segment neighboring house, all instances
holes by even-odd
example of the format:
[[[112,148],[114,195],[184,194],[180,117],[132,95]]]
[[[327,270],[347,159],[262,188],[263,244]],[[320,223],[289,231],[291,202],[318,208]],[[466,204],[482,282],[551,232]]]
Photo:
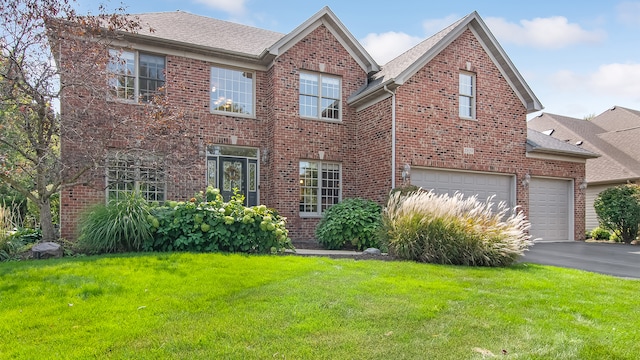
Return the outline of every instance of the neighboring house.
[[[590,230],[598,226],[598,221],[593,204],[598,194],[607,188],[628,183],[638,183],[640,179],[640,148],[637,143],[640,138],[640,111],[615,106],[590,120],[585,120],[544,113],[528,122],[530,128],[546,133],[556,139],[577,145],[583,148],[602,155],[600,157],[588,160],[586,166],[587,191],[586,196],[586,230]]]
[[[199,143],[189,167],[177,169],[157,158],[116,157],[119,142],[113,144],[113,156],[107,156],[101,178],[61,193],[62,236],[73,239],[78,209],[137,188],[150,200],[186,199],[209,184],[220,188],[227,198],[234,186],[246,195],[247,205],[266,204],[287,218],[291,236],[295,244],[314,239],[314,231],[323,211],[345,198],[362,197],[384,203],[391,189],[407,182],[440,192],[462,192],[485,200],[490,195],[512,207],[518,206],[532,218],[532,236],[552,240],[583,240],[585,193],[580,187],[585,177],[585,160],[595,154],[527,130],[526,115],[543,107],[477,13],[471,13],[383,66],[379,66],[329,8],[324,8],[286,35],[182,12],[140,14],[139,19],[156,30],[150,34],[124,34],[121,41],[114,43],[111,56],[120,58],[110,68],[114,76],[111,96],[116,98],[101,104],[121,112],[136,111],[149,92],[164,86],[168,99],[175,99],[188,115]],[[62,143],[63,158],[83,150]]]

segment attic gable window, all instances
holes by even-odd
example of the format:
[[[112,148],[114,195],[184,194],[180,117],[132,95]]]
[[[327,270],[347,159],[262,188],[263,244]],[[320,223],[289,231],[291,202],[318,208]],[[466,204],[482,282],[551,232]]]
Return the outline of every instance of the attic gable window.
[[[129,51],[109,49],[109,61],[107,69],[110,75],[108,82],[111,96],[116,99],[123,99],[138,102],[150,102],[158,92],[165,85],[165,57],[156,55],[143,53],[135,51]]]
[[[211,68],[211,89],[210,106],[211,112],[215,113],[220,112],[229,115],[237,115],[254,116],[255,85],[253,72],[232,69],[213,66]]]
[[[331,120],[340,120],[341,114],[341,83],[340,78],[322,74],[300,73],[300,86],[299,109],[301,117],[313,118]]]
[[[475,91],[476,93],[475,77],[474,75],[467,73],[459,73],[459,115],[461,118],[472,119],[476,118]]]

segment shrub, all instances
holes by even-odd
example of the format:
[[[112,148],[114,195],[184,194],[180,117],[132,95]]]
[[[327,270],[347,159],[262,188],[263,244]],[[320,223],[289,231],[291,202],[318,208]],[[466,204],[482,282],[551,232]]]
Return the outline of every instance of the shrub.
[[[638,233],[640,221],[640,186],[631,184],[608,188],[601,192],[596,198],[594,202],[594,207],[600,223],[600,226],[613,232],[625,243],[629,243],[635,239]]]
[[[507,217],[509,210],[504,203],[500,203],[497,212],[492,211],[493,204],[489,201],[479,202],[476,197],[463,198],[463,194],[457,193],[451,197],[447,195],[437,195],[432,192],[414,192],[404,197],[399,192],[392,195],[383,213],[383,240],[387,245],[390,253],[400,258],[424,262],[447,264],[490,266],[504,266],[513,263],[531,245],[530,236],[526,233],[530,226],[522,212],[514,212]]]
[[[130,251],[140,251],[145,242],[149,241],[152,235],[151,228],[148,218],[150,214],[149,205],[141,195],[136,193],[123,195],[122,200],[111,201],[107,204],[98,204],[92,207],[89,212],[85,213],[81,219],[78,243],[79,248],[89,253],[106,253]]]
[[[607,230],[600,227],[596,227],[591,231],[590,236],[592,239],[597,240],[609,240],[611,236],[611,233]]]
[[[236,191],[230,202],[224,202],[219,190],[209,186],[204,194],[197,194],[189,201],[185,202],[167,201],[164,206],[153,208],[148,220],[152,227],[153,237],[144,243],[144,250],[151,251],[237,252],[252,253],[278,253],[293,247],[286,228],[286,219],[280,216],[272,210],[263,205],[248,207],[244,207],[244,197]]]
[[[620,242],[622,242],[622,239],[614,232],[613,231],[608,239],[608,240],[619,243]]]
[[[334,205],[325,211],[315,231],[316,237],[321,245],[328,249],[342,249],[348,242],[360,250],[372,247],[380,247],[378,232],[381,226],[381,207],[373,201],[359,198],[346,199],[338,204]]]

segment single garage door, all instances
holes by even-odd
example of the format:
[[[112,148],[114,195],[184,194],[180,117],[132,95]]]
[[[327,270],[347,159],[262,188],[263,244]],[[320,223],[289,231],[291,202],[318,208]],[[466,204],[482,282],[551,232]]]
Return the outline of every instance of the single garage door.
[[[457,192],[463,193],[465,197],[476,195],[479,201],[485,201],[491,196],[495,196],[493,200],[495,209],[500,201],[504,201],[510,209],[515,205],[514,196],[513,176],[478,172],[455,171],[435,169],[425,169],[413,168],[411,175],[411,183],[426,190],[432,190],[439,195],[445,193],[452,195]]]
[[[531,228],[530,232],[533,239],[540,238],[545,241],[562,241],[573,240],[573,224],[571,214],[573,210],[573,199],[570,180],[558,179],[540,178],[532,177],[529,186],[529,219],[531,223]]]

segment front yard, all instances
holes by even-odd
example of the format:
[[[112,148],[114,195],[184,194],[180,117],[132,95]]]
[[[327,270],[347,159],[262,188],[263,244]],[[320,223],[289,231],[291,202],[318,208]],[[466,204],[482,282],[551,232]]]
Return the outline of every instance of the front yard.
[[[579,271],[524,264],[503,268],[477,268],[431,265],[406,262],[356,261],[350,259],[174,253],[170,254],[139,254],[0,263],[0,358],[35,359],[125,358],[146,359],[273,359],[478,359],[496,357],[519,359],[635,359],[640,352],[637,332],[640,327],[639,282]]]

